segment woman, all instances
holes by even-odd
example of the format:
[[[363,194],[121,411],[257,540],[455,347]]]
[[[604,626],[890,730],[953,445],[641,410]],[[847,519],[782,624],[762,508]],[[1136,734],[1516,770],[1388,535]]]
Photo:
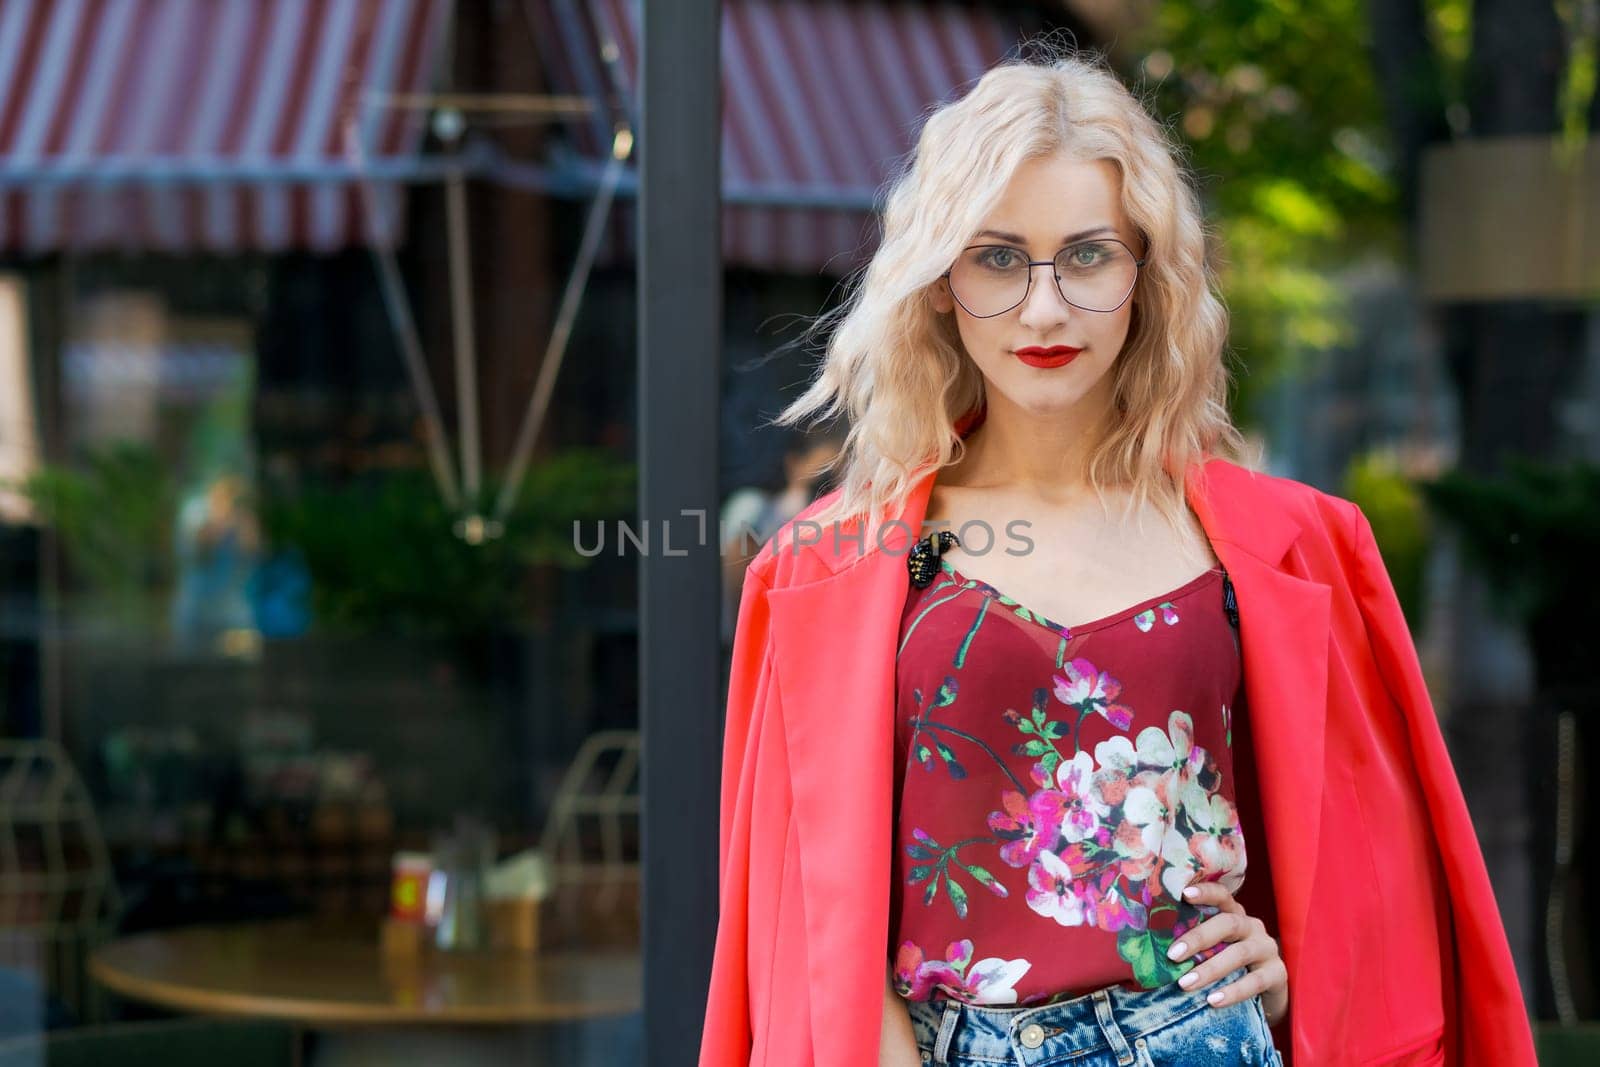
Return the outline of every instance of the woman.
[[[819,378],[778,421],[846,413],[850,424],[839,485],[778,531],[746,571],[736,631],[722,775],[721,911],[700,1063],[843,1064],[1534,1064],[1528,1022],[1480,852],[1391,586],[1359,508],[1308,486],[1246,470],[1225,406],[1225,313],[1212,289],[1197,198],[1158,125],[1102,66],[1070,56],[1051,63],[1007,62],[928,118],[909,166],[890,193],[879,250],[836,322]]]

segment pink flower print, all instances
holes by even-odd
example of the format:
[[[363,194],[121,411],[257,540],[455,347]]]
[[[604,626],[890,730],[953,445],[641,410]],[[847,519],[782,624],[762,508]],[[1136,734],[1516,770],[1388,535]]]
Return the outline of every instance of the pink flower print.
[[[999,849],[1000,857],[1012,867],[1025,867],[1043,850],[1053,848],[1058,840],[1067,805],[1067,798],[1055,789],[1039,790],[1026,798],[1014,790],[1005,790],[1002,795],[1003,811],[991,812],[987,818],[990,829],[1008,843]]]
[[[908,940],[901,945],[897,954],[895,972],[896,989],[904,997],[911,999],[925,999],[936,984],[947,981],[959,984],[961,979],[958,971],[943,961],[924,962],[924,954],[920,947]]]
[[[1054,783],[1050,768],[1042,761],[1038,761],[1030,765],[1030,776],[1036,784],[1043,789],[1052,788]]]
[[[1134,623],[1141,632],[1149,632],[1154,623],[1155,613],[1153,609],[1147,609],[1133,617]]]
[[[1007,960],[991,957],[971,963],[975,948],[969,938],[948,944],[946,960],[924,960],[924,953],[913,941],[905,941],[898,951],[895,970],[896,989],[901,995],[910,999],[925,999],[936,986],[954,997],[978,1004],[1012,1004],[1018,999],[1014,984],[1032,967],[1026,959]]]
[[[1104,887],[1093,900],[1091,906],[1091,922],[1097,928],[1108,931],[1117,931],[1127,927],[1146,929],[1148,925],[1148,911],[1142,904],[1122,896],[1113,881]]]
[[[1164,602],[1158,606],[1160,609],[1162,618],[1165,624],[1170,626],[1176,624],[1179,620],[1179,616],[1173,605],[1169,602]]]
[[[1092,835],[1111,811],[1093,787],[1094,761],[1088,753],[1079,751],[1071,760],[1062,762],[1058,771],[1057,783],[1061,794],[1065,799],[1065,817],[1060,827],[1062,835],[1068,842],[1079,842]]]
[[[1100,865],[1095,861],[1093,848],[1085,843],[1073,843],[1065,846],[1054,855],[1069,870],[1076,881],[1090,877]]]
[[[1042,851],[1029,870],[1030,887],[1025,897],[1030,908],[1040,915],[1053,919],[1062,926],[1079,926],[1084,924],[1085,918],[1083,902],[1075,891],[1073,870],[1053,852]]]
[[[1124,896],[1119,885],[1122,875],[1116,863],[1106,863],[1104,854],[1080,844],[1072,844],[1063,849],[1057,857],[1071,873],[1073,880],[1070,891],[1076,898],[1086,924],[1114,931],[1132,924],[1143,930],[1147,920],[1147,911],[1143,905]]]
[[[1085,712],[1092,711],[1102,716],[1119,729],[1127,729],[1133,720],[1133,709],[1113,702],[1120,693],[1121,683],[1108,673],[1099,671],[1088,659],[1078,658],[1064,664],[1063,673],[1054,675],[1054,694],[1062,703]]]

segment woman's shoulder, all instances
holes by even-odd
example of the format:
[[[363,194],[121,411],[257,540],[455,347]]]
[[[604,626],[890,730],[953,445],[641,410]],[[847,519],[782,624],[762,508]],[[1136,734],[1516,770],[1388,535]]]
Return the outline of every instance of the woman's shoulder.
[[[1213,456],[1204,465],[1206,492],[1225,536],[1271,549],[1276,560],[1276,550],[1297,541],[1308,554],[1303,562],[1328,581],[1339,580],[1362,541],[1365,518],[1359,506],[1351,500],[1302,480]]]
[[[1255,505],[1275,506],[1298,520],[1325,523],[1347,523],[1358,508],[1354,502],[1310,483],[1224,458],[1212,456],[1204,459],[1203,466],[1208,484],[1220,494],[1227,496],[1242,496]]]
[[[859,535],[860,520],[833,521],[825,525],[817,520],[844,494],[842,488],[836,488],[820,495],[780,526],[767,538],[749,565],[768,588],[802,584],[833,574],[849,562],[853,550],[857,556],[865,555],[866,539]],[[840,556],[834,560],[824,559],[820,552],[824,547]]]

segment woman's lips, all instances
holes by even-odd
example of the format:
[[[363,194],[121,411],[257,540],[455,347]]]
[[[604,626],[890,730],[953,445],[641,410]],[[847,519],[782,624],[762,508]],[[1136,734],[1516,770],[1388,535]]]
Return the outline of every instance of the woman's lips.
[[[1035,346],[1014,350],[1017,357],[1030,366],[1045,368],[1060,367],[1072,361],[1082,349],[1065,346],[1054,346],[1047,348]]]

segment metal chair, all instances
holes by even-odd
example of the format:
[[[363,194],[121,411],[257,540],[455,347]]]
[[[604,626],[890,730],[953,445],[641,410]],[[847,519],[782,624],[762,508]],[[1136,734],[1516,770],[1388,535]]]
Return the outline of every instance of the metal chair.
[[[605,730],[586,737],[559,785],[539,843],[549,865],[552,893],[564,887],[599,885],[592,903],[604,912],[617,906],[630,879],[636,884],[641,865],[636,851],[625,847],[624,820],[632,820],[636,842],[641,811],[639,788],[640,734],[632,730]],[[562,920],[571,923],[577,922],[579,897],[571,892],[560,895]],[[583,831],[586,819],[598,824],[599,855],[595,858]]]
[[[82,1019],[100,1018],[102,1000],[85,976],[86,953],[111,935],[121,904],[104,840],[89,793],[64,750],[52,740],[0,740],[0,963],[35,973]]]

